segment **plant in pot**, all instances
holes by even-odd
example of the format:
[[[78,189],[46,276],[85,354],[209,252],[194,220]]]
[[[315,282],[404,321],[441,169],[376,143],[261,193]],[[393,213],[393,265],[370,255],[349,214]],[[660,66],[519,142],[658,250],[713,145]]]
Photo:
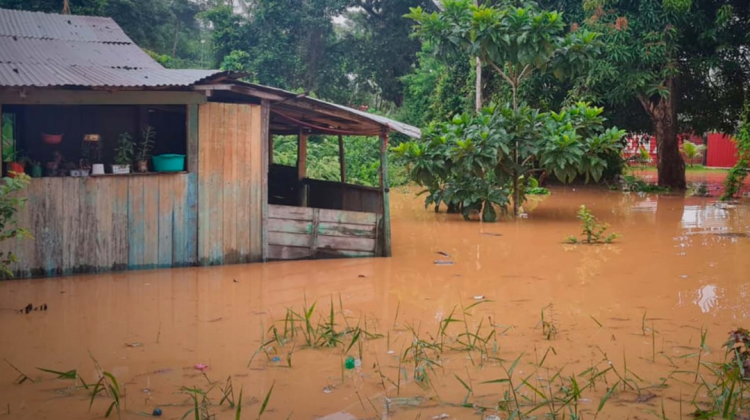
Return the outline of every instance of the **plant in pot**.
[[[126,174],[130,173],[130,165],[133,159],[134,147],[132,136],[126,132],[119,135],[117,146],[115,150],[115,159],[114,157],[115,164],[112,165],[112,174]]]
[[[93,175],[100,175],[104,174],[104,165],[102,162],[102,158],[100,136],[99,134],[86,134],[84,137],[82,147],[82,158],[80,164],[81,169],[89,169],[92,176]]]
[[[31,168],[30,170],[30,174],[32,178],[41,178],[43,173],[42,168],[42,166],[40,162],[35,160],[29,159],[29,164]]]
[[[142,173],[148,172],[148,162],[155,143],[156,130],[150,125],[143,128],[140,141],[137,145],[135,151],[136,171]]]
[[[61,167],[64,160],[63,156],[58,150],[53,153],[54,160],[46,163],[46,176],[51,177],[60,176],[62,175],[61,171]]]
[[[9,177],[14,178],[25,173],[25,164],[27,160],[26,156],[21,152],[15,151],[9,156],[9,160],[6,165],[7,171]]]

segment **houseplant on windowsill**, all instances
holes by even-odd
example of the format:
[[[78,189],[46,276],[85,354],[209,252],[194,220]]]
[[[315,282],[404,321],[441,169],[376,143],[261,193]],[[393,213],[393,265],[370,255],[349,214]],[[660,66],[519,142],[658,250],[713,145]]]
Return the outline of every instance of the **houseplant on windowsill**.
[[[29,164],[31,167],[30,174],[32,178],[41,178],[43,173],[43,169],[41,163],[38,161],[33,160],[29,160]]]
[[[102,162],[102,158],[100,136],[99,134],[86,134],[84,137],[82,155],[86,162],[90,167],[91,171],[91,175],[104,175],[104,165]]]
[[[155,143],[155,139],[156,133],[154,128],[150,125],[143,128],[140,141],[137,145],[135,151],[136,171],[140,173],[148,172],[148,162]]]
[[[115,159],[114,157],[115,164],[112,165],[112,174],[126,174],[130,173],[130,165],[133,159],[134,149],[133,141],[131,135],[126,132],[121,134],[120,134],[115,152]]]
[[[9,177],[14,178],[25,173],[25,164],[27,160],[23,154],[17,151],[12,153],[9,160],[6,165],[7,172]]]

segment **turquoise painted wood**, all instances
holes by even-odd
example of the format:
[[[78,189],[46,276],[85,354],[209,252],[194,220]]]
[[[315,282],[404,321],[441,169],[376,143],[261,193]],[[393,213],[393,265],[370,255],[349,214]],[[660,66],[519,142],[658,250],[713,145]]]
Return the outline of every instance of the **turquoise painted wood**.
[[[1,252],[14,251],[21,261],[13,268],[17,277],[34,277],[133,269],[195,265],[197,261],[197,224],[195,184],[196,177],[186,174],[89,178],[47,178],[33,179],[24,193],[28,201],[19,218],[19,224],[30,229],[35,238],[9,241],[0,245]],[[192,177],[192,194],[190,186]]]

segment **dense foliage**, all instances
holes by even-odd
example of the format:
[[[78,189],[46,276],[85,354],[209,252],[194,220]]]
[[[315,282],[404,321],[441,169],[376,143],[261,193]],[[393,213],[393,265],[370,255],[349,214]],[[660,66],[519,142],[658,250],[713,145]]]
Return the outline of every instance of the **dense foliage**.
[[[434,205],[437,210],[443,202],[452,210],[461,212],[466,219],[479,212],[483,221],[495,221],[497,217],[496,206],[503,212],[507,212],[514,186],[518,184],[519,207],[524,200],[527,188],[534,173],[549,172],[563,182],[569,182],[580,175],[588,179],[599,180],[607,166],[606,156],[619,153],[621,139],[626,133],[615,128],[606,129],[603,125],[602,109],[580,103],[564,109],[559,113],[552,112],[542,113],[523,104],[515,110],[509,106],[487,106],[478,115],[467,113],[456,116],[451,122],[433,125],[423,133],[423,140],[402,143],[396,150],[408,163],[410,178],[427,190],[426,205]],[[518,183],[514,182],[519,173],[521,178]]]
[[[375,137],[355,137],[344,136],[346,173],[348,183],[370,186],[378,186],[380,161],[379,139]],[[308,140],[307,157],[307,174],[308,178],[332,181],[340,181],[339,147],[337,138],[328,136],[310,136]],[[295,166],[297,159],[297,136],[274,136],[274,163],[287,166]],[[390,185],[396,186],[405,184],[408,180],[404,166],[391,165],[388,172]]]
[[[737,154],[738,160],[727,176],[724,182],[724,190],[720,198],[721,201],[733,200],[740,191],[750,169],[750,123],[747,111],[739,127],[735,136],[733,139],[737,147]]]
[[[437,153],[450,167],[444,186],[426,182],[422,173],[412,172],[414,180],[427,186],[431,191],[428,200],[439,205],[440,201],[460,207],[465,217],[481,209],[483,221],[495,221],[494,204],[504,209],[510,200],[513,205],[513,212],[516,216],[524,199],[525,181],[532,171],[539,169],[553,173],[563,182],[570,182],[579,175],[598,180],[607,166],[606,154],[619,154],[619,139],[626,134],[614,128],[603,133],[601,110],[581,103],[557,113],[553,111],[545,113],[518,100],[519,89],[535,74],[549,74],[562,79],[582,72],[597,50],[596,33],[583,31],[565,33],[565,24],[559,12],[542,10],[529,3],[524,7],[475,5],[467,0],[445,0],[441,12],[428,13],[415,7],[408,16],[417,22],[416,33],[434,48],[435,53],[448,59],[464,56],[477,57],[505,82],[511,93],[511,102],[504,106],[492,106],[475,117],[466,114],[440,126],[439,141],[424,139],[431,145],[446,143],[449,153]],[[415,142],[412,147],[404,146],[402,153],[420,169],[425,163],[419,161],[425,154]],[[514,199],[509,200],[508,191]]]
[[[17,238],[32,238],[28,230],[17,225],[17,220],[18,212],[25,206],[26,198],[19,197],[18,193],[27,186],[29,179],[26,175],[20,175],[14,178],[5,177],[0,184],[0,242],[11,240]],[[12,251],[6,252],[0,252],[0,278],[6,278],[13,277],[13,273],[10,268],[11,264],[17,261],[17,257]]]

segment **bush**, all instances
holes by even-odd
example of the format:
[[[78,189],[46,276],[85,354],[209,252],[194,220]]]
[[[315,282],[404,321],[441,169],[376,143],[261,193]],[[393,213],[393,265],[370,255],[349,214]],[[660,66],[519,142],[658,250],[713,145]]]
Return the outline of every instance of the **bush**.
[[[19,175],[15,178],[5,177],[0,188],[0,243],[15,238],[32,238],[30,232],[26,229],[17,226],[17,216],[19,211],[23,209],[26,199],[19,197],[17,193],[24,189],[28,185],[29,177],[25,175]],[[7,278],[13,277],[13,273],[10,268],[11,264],[17,261],[17,256],[9,251],[7,254],[0,251],[0,276]]]

